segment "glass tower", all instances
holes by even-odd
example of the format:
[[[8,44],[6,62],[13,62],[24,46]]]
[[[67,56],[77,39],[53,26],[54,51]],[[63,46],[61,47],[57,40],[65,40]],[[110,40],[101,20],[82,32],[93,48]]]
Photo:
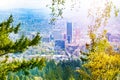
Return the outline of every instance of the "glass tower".
[[[67,39],[68,43],[71,43],[72,41],[72,23],[68,22],[67,25]]]

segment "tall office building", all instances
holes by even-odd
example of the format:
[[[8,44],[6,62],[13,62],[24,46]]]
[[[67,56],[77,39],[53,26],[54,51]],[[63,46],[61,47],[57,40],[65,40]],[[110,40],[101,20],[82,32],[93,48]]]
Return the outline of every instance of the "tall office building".
[[[68,43],[71,43],[72,41],[72,23],[69,23],[68,21],[67,26],[67,39]]]

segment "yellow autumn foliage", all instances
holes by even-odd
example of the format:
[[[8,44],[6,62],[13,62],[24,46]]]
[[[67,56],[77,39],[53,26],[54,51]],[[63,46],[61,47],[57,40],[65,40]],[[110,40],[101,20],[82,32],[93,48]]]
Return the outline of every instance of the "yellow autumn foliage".
[[[94,53],[90,53],[89,57],[88,55],[89,61],[89,62],[83,65],[83,66],[87,68],[91,71],[91,76],[92,74],[91,78],[94,80],[101,80],[99,79],[106,80],[113,80],[117,78],[118,78],[118,76],[120,73],[120,54],[116,54],[118,53],[111,55],[104,52],[96,52]],[[120,76],[119,79],[120,80]]]
[[[81,60],[84,62],[83,67],[86,69],[84,70],[81,69],[76,72],[79,72],[83,77],[83,79],[88,80],[120,80],[120,53],[116,53],[113,49],[112,45],[110,45],[110,43],[107,38],[106,33],[107,35],[107,30],[102,30],[104,31],[99,34],[96,32],[100,30],[98,29],[103,26],[105,27],[107,24],[111,16],[111,12],[113,8],[114,5],[112,1],[107,1],[105,5],[105,8],[104,9],[100,8],[101,9],[96,10],[96,13],[93,9],[93,13],[95,13],[95,16],[94,14],[90,14],[88,15],[94,17],[95,20],[91,22],[94,22],[94,24],[90,24],[88,27],[89,31],[89,36],[91,40],[91,43],[90,44],[86,46],[86,48],[88,51],[88,55],[84,55],[87,56],[84,58],[88,60],[84,61],[85,60],[81,58]],[[115,6],[114,8],[114,12],[115,16],[118,16],[119,11]],[[98,10],[102,9],[102,12]]]

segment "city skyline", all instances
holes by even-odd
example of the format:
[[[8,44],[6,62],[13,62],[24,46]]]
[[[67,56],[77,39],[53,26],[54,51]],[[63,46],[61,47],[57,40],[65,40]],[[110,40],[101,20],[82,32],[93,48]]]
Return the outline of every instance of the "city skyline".
[[[25,35],[29,36],[33,35],[34,37],[34,34],[30,34],[36,32],[40,32],[43,39],[41,40],[46,43],[51,43],[51,39],[54,39],[54,44],[53,48],[55,48],[55,46],[58,46],[62,48],[67,47],[69,47],[67,48],[70,52],[69,48],[73,49],[75,49],[74,48],[79,50],[78,46],[82,46],[86,44],[84,43],[90,43],[90,40],[87,34],[88,29],[88,25],[92,24],[91,23],[91,22],[87,16],[88,12],[87,13],[88,7],[89,7],[91,2],[90,3],[86,3],[86,1],[88,0],[85,0],[85,2],[81,3],[81,7],[79,8],[74,8],[74,10],[69,10],[68,6],[67,5],[66,9],[63,14],[63,18],[60,18],[62,19],[56,21],[55,25],[50,25],[48,21],[50,20],[50,15],[49,8],[45,6],[46,4],[45,5],[41,5],[40,9],[37,9],[38,8],[36,5],[36,9],[30,9],[33,6],[29,7],[29,6],[35,2],[32,0],[28,3],[27,2],[27,0],[24,2],[25,1],[20,0],[22,1],[19,3],[24,3],[19,5],[15,7],[17,9],[13,9],[12,6],[10,7],[11,9],[0,10],[1,11],[0,15],[3,16],[0,20],[4,20],[9,14],[13,14],[13,17],[15,17],[15,22],[19,22],[18,21],[22,22],[22,26],[21,29],[23,30],[20,34],[24,33]],[[101,27],[101,30],[106,29],[112,34],[112,33],[119,34],[120,30],[119,25],[120,18],[118,17],[120,16],[119,14],[116,18],[112,16],[109,21],[107,26],[105,27]],[[8,6],[12,4],[13,6],[16,2],[16,0],[13,0]],[[93,5],[96,6],[100,6],[102,7],[101,3],[103,3],[102,1],[99,5],[95,4]],[[24,8],[18,6],[24,5],[25,2],[25,4],[27,3],[28,5],[25,5],[26,7],[23,6]],[[39,3],[40,0],[34,1],[38,3]],[[85,4],[87,4],[88,5],[84,8],[83,8]],[[42,4],[46,1],[44,1],[40,3],[42,3]],[[116,41],[116,39],[114,40],[113,38],[113,41]],[[58,43],[63,43],[62,45]],[[92,5],[91,8],[93,7]],[[4,4],[6,0],[5,1],[4,2]],[[19,2],[19,0],[17,1]],[[28,7],[30,8],[27,8]],[[14,38],[14,35],[13,36]]]
[[[0,0],[0,73],[0,80],[97,80],[113,80],[117,79],[120,80],[120,22],[120,0]]]

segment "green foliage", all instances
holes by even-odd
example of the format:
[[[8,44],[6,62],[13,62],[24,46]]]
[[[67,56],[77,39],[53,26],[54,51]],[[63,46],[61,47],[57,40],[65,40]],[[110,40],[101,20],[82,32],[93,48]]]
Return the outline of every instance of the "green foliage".
[[[9,56],[7,56],[7,54],[11,53],[22,52],[26,50],[29,46],[34,46],[38,44],[39,44],[39,42],[41,37],[40,37],[38,32],[37,34],[33,39],[29,39],[23,35],[21,38],[15,41],[12,41],[9,36],[10,32],[11,33],[17,34],[19,30],[20,26],[20,23],[15,26],[12,25],[13,21],[13,18],[11,14],[10,16],[7,20],[0,23],[0,55],[1,59],[0,64],[0,79],[2,80],[6,80],[8,77],[8,80],[19,80],[18,76],[14,76],[14,74],[12,74],[9,76],[7,76],[9,72],[20,72],[18,71],[23,70],[25,75],[29,75],[29,71],[28,70],[32,69],[37,66],[40,69],[42,69],[43,66],[45,66],[45,59],[43,58],[33,58],[29,60],[23,59],[25,60],[13,59],[15,58],[10,59]],[[25,77],[23,75],[21,79],[20,77],[20,80]],[[26,80],[28,80],[26,79],[30,80],[26,77],[25,76]],[[5,58],[3,55],[6,55],[6,56]]]
[[[4,55],[8,53],[21,52],[27,49],[29,45],[30,46],[33,46],[38,44],[40,40],[39,32],[32,40],[29,39],[23,35],[20,39],[15,41],[15,42],[10,39],[9,36],[10,33],[14,33],[17,34],[19,30],[20,26],[20,23],[15,26],[14,28],[13,24],[12,26],[13,20],[12,14],[6,21],[0,23],[0,55]]]
[[[61,71],[62,71],[60,67],[57,67],[57,65],[54,60],[48,62],[47,61],[46,66],[43,71],[44,71],[44,76],[43,74],[44,79],[48,80],[52,79],[50,80],[62,80],[61,77],[62,73],[61,75]],[[59,70],[59,74],[58,72]]]
[[[50,23],[54,23],[58,18],[59,17],[63,18],[62,17],[62,16],[64,8],[65,0],[52,0],[52,1],[51,5],[49,5],[51,10],[51,14],[52,18],[51,17]]]
[[[83,76],[81,75],[79,75],[79,74],[76,70],[80,69],[85,70],[87,70],[83,67],[82,66],[82,62],[79,60],[71,60],[61,61],[56,63],[54,60],[51,60],[46,62],[46,66],[44,67],[42,71],[39,71],[38,67],[32,69],[28,71],[29,73],[27,76],[33,80],[37,79],[40,80],[38,79],[43,80],[41,79],[46,80],[83,80]],[[23,76],[25,77],[26,73],[25,75],[24,70],[22,70],[14,74],[16,75],[20,78],[22,76]],[[25,80],[24,78],[23,80]]]
[[[44,58],[40,59],[42,58],[34,58],[36,59],[26,60],[20,60],[22,61],[18,60],[14,60],[11,62],[2,63],[0,66],[1,69],[0,70],[1,74],[0,72],[0,79],[4,80],[4,79],[8,73],[8,72],[12,71],[10,72],[17,72],[21,70],[23,70],[23,74],[25,75],[29,75],[29,71],[26,71],[34,68],[37,66],[39,69],[40,71],[44,65],[45,67],[45,59]]]
[[[41,78],[42,76],[44,80],[81,80],[82,79],[82,75],[81,77],[77,71],[76,73],[76,69],[78,68],[82,68],[85,69],[81,66],[82,64],[80,60],[69,60],[57,62],[57,64],[54,60],[50,60],[52,61],[48,61],[46,64],[46,67],[44,67],[42,73]]]

